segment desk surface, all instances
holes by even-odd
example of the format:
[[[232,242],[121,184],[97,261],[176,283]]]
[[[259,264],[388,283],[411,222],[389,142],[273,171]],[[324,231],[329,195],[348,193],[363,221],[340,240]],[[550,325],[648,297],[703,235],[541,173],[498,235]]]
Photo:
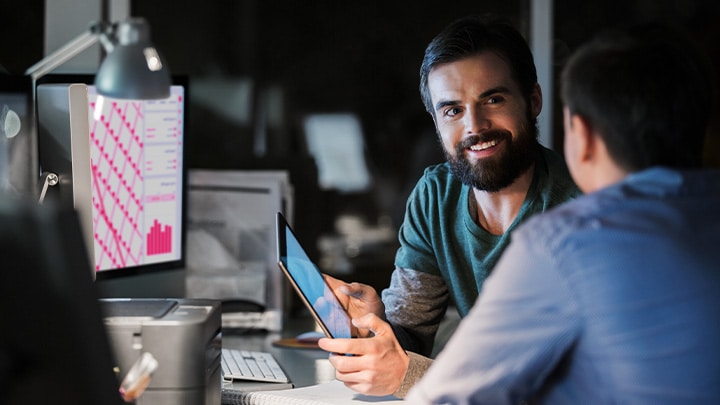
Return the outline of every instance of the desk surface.
[[[227,348],[244,350],[269,352],[273,354],[296,388],[332,381],[335,377],[335,370],[328,360],[328,353],[318,349],[276,347],[272,343],[282,338],[292,337],[315,328],[315,321],[310,316],[301,318],[286,320],[281,333],[275,332],[261,332],[257,331],[245,332],[241,330],[223,330],[222,345]]]

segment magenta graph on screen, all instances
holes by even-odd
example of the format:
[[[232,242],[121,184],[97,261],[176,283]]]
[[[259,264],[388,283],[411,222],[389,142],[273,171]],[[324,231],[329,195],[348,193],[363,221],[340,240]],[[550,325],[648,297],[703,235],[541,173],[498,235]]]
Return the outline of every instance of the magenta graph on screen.
[[[182,164],[184,102],[182,87],[174,86],[170,98],[163,100],[125,100],[105,98],[97,95],[93,88],[89,89],[90,141],[92,176],[93,224],[95,259],[95,270],[100,271],[142,265],[177,259],[180,255]]]

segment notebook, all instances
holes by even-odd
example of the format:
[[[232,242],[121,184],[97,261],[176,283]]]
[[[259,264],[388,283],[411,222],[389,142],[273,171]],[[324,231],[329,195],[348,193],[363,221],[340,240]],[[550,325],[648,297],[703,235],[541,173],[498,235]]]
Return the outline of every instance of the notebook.
[[[288,390],[253,392],[223,392],[222,399],[222,405],[249,405],[253,404],[264,405],[354,405],[370,404],[374,405],[383,404],[400,404],[402,400],[393,396],[384,396],[380,397],[363,395],[353,391],[338,380],[331,381],[310,386]]]

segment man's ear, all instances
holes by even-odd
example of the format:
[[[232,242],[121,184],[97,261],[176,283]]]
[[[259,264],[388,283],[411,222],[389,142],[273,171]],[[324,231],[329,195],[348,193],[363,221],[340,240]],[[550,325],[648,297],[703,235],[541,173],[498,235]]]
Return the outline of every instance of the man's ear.
[[[542,91],[540,85],[536,82],[534,88],[530,96],[530,109],[534,117],[538,116],[542,110],[543,101],[542,96]]]
[[[574,113],[571,118],[575,139],[575,150],[576,156],[579,162],[587,163],[595,158],[595,154],[597,150],[597,139],[593,128],[587,120],[581,116]]]
[[[583,192],[588,193],[622,180],[629,172],[617,165],[610,155],[603,137],[597,129],[585,118],[577,114],[571,114],[566,106],[564,110],[564,124],[566,128],[565,151],[567,164],[571,174],[577,185]]]

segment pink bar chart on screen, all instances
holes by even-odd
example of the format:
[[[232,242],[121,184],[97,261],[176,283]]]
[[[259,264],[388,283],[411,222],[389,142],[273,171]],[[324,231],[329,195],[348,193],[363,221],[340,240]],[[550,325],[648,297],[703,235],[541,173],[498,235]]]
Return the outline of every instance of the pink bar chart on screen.
[[[93,193],[93,214],[95,247],[95,265],[96,271],[147,264],[179,256],[181,209],[182,161],[182,139],[183,100],[182,89],[174,88],[171,97],[164,100],[125,100],[105,98],[96,95],[93,88],[89,88],[90,128]]]
[[[172,251],[172,227],[168,225],[161,225],[156,219],[153,223],[147,236],[147,254],[150,255],[168,253]]]

